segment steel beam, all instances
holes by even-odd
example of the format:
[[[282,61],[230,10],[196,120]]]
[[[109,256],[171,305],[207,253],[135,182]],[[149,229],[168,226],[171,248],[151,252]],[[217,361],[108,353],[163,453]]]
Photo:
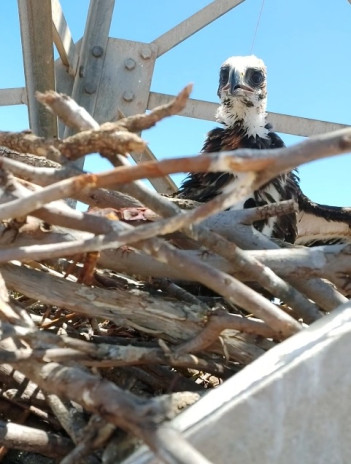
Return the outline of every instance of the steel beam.
[[[268,115],[268,120],[273,126],[275,131],[293,135],[297,135],[306,137],[321,134],[348,127],[348,125],[312,119],[288,115],[269,112]]]
[[[238,5],[245,0],[215,0],[205,7],[159,37],[152,42],[158,49],[157,55],[158,57],[165,53],[189,37]]]
[[[76,48],[72,38],[71,32],[65,19],[59,0],[51,0],[52,8],[53,37],[54,42],[61,59],[62,63],[66,66],[71,74],[74,74],[76,70],[76,62],[77,58],[76,53]]]
[[[46,137],[52,137],[57,135],[57,121],[55,116],[36,100],[35,95],[36,91],[45,91],[55,89],[53,45],[51,14],[51,0],[18,0],[24,67],[28,104],[29,120],[31,129],[35,134]]]
[[[74,83],[71,97],[80,105],[83,106],[93,117],[95,109],[97,94],[99,87],[105,59],[109,32],[115,0],[91,0],[88,13],[88,16],[80,50],[78,68]],[[65,129],[65,136],[69,135],[72,131]]]
[[[276,113],[268,112],[268,120],[273,126],[275,131],[287,134],[302,136],[306,137],[324,133],[348,127],[348,125],[323,121]],[[217,103],[192,99],[189,99],[185,108],[179,115],[212,121],[215,121],[215,114],[218,107]],[[150,110],[156,107],[170,102],[176,96],[151,92],[148,103],[148,109]]]
[[[23,87],[19,88],[16,88],[0,89],[0,106],[7,106],[23,104],[27,104],[27,100],[26,89]]]

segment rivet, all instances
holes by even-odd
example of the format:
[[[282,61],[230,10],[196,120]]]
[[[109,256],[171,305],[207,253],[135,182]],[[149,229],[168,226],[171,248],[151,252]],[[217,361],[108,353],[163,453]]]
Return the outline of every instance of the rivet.
[[[133,92],[129,90],[127,91],[125,91],[122,96],[123,96],[123,99],[127,102],[131,102],[134,98],[135,96]]]
[[[128,70],[132,70],[136,67],[136,63],[134,59],[130,58],[126,58],[128,59],[125,59],[124,64],[126,69]]]
[[[95,93],[97,89],[96,84],[92,83],[88,83],[90,82],[86,83],[84,87],[84,91],[88,94],[93,94]]]
[[[92,55],[97,58],[102,56],[103,54],[103,48],[100,46],[94,46],[91,51]]]
[[[140,52],[141,57],[146,60],[150,59],[152,55],[152,52],[150,48],[146,46],[142,48]]]

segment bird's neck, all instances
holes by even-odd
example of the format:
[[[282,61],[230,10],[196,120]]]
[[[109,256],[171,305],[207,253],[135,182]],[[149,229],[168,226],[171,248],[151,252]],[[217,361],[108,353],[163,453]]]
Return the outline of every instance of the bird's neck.
[[[234,127],[238,127],[243,133],[249,137],[254,137],[267,138],[268,133],[265,107],[265,101],[263,101],[257,106],[250,106],[240,101],[224,101],[219,107],[216,114],[216,120],[229,128]]]

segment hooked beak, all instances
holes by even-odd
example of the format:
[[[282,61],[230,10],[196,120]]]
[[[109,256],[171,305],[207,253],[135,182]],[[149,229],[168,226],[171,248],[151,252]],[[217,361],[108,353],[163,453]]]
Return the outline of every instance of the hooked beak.
[[[224,91],[228,93],[233,96],[237,95],[242,90],[245,92],[254,92],[254,89],[252,87],[248,86],[243,83],[243,75],[238,72],[234,70],[230,73],[229,79],[227,83],[222,89]]]

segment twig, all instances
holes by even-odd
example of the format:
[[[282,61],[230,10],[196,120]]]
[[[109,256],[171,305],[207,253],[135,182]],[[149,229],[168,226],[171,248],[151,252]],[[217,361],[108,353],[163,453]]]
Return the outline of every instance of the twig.
[[[81,462],[90,464],[92,460],[86,457],[96,449],[100,448],[108,441],[115,429],[115,427],[99,416],[95,414],[90,417],[89,421],[82,432],[82,438],[77,446],[68,454],[65,457],[61,462],[61,464],[75,464]],[[94,463],[98,464],[100,460],[94,458]]]
[[[103,128],[110,128],[113,130],[123,129],[131,132],[138,132],[151,127],[164,118],[180,113],[184,108],[192,90],[192,84],[188,84],[170,103],[154,108],[149,114],[139,114],[123,118],[114,123],[106,123],[101,126]],[[57,93],[52,91],[49,91],[44,93],[36,92],[37,99],[47,107],[68,125],[78,130],[97,128],[98,124],[86,111],[67,95]]]
[[[39,101],[54,114],[58,116],[65,125],[76,129],[80,131],[90,129],[97,129],[99,125],[86,110],[86,109],[79,105],[69,96],[55,92],[55,91],[50,90],[43,93],[37,91],[35,95],[38,101]]]
[[[169,265],[181,268],[184,274],[190,279],[198,281],[214,291],[220,294],[234,304],[238,305],[265,321],[271,328],[275,330],[278,338],[285,338],[301,330],[301,325],[291,317],[279,309],[265,298],[230,275],[213,268],[202,262],[183,256],[181,260],[175,248],[165,242],[163,243],[150,239],[145,244],[143,249],[159,260],[166,261]]]
[[[77,367],[63,367],[56,363],[41,364],[33,360],[30,366],[27,362],[20,366],[20,370],[29,378],[35,381],[45,390],[73,400],[80,404],[87,410],[100,416],[113,424],[133,433],[143,439],[163,462],[171,464],[175,462],[183,463],[192,462],[184,460],[183,451],[179,451],[178,447],[191,453],[199,459],[197,463],[208,462],[191,448],[180,435],[178,438],[176,450],[159,435],[163,428],[157,425],[167,418],[169,406],[168,402],[156,399],[150,400],[143,400],[128,392],[124,392],[111,382],[105,380]]]
[[[77,444],[82,438],[82,430],[86,425],[86,421],[84,418],[83,413],[78,411],[77,408],[74,408],[67,403],[63,402],[61,398],[54,394],[47,394],[46,398],[50,407],[60,423],[63,428],[70,437],[73,443]]]
[[[180,355],[179,351],[174,355],[171,350],[165,351],[158,347],[152,348],[134,346],[130,343],[126,346],[118,346],[106,343],[97,345],[65,336],[52,337],[52,347],[28,349],[18,349],[14,351],[2,349],[0,353],[0,362],[5,363],[17,364],[27,359],[33,359],[57,362],[64,362],[79,361],[82,365],[98,367],[116,367],[161,364],[175,367],[190,368],[200,370],[222,376],[226,370],[221,363],[186,354]],[[264,323],[244,318],[240,316],[231,315],[231,317],[220,319],[228,324],[225,328],[222,323],[222,330],[229,329],[241,330],[245,332],[270,338],[276,334]],[[75,429],[66,407],[58,397],[49,397],[50,405],[65,429],[75,443],[79,440],[79,429]],[[40,332],[17,333],[22,340],[26,340],[30,345],[47,344],[47,337],[42,337]]]
[[[59,256],[63,254],[68,255],[77,254],[83,252],[101,250],[105,248],[119,247],[129,243],[140,241],[158,234],[167,234],[186,226],[199,222],[206,217],[228,207],[233,203],[238,201],[250,191],[250,181],[253,177],[244,175],[238,183],[238,187],[220,195],[209,202],[193,210],[157,223],[150,224],[124,233],[119,230],[106,235],[69,244],[56,246],[54,245],[46,246],[43,254],[40,253],[40,245],[33,250],[39,260],[48,257],[47,252],[51,253],[51,257]],[[4,219],[11,215],[22,216],[33,210],[37,209],[49,201],[53,200],[52,191],[55,197],[63,195],[61,189],[65,190],[67,183],[76,191],[88,188],[88,184],[95,184],[96,179],[95,175],[77,177],[73,185],[70,179],[66,180],[53,185],[33,194],[28,197],[10,202],[3,206],[0,210],[0,219]],[[5,258],[6,261],[17,258]],[[60,191],[62,195],[57,195]]]
[[[248,187],[248,192],[255,190],[276,176],[281,172],[292,168],[301,163],[346,152],[351,149],[351,129],[344,129],[331,134],[315,137],[295,146],[281,149],[267,150],[237,150],[233,152],[222,152],[215,154],[201,155],[190,158],[146,162],[136,166],[128,167],[120,167],[105,173],[97,174],[93,181],[92,175],[88,175],[87,179],[74,178],[63,181],[55,186],[48,187],[50,194],[46,195],[45,189],[41,192],[40,199],[36,199],[39,208],[46,202],[54,200],[63,196],[70,196],[80,188],[103,187],[119,183],[129,182],[143,178],[160,177],[171,173],[188,171],[192,172],[219,171],[256,172],[257,174],[252,176]],[[17,214],[25,214],[34,209],[33,207],[27,208]],[[97,151],[104,148],[93,146],[92,151]],[[1,214],[0,218],[7,218],[7,212]],[[87,132],[83,132],[71,137],[76,137]]]
[[[117,121],[116,123],[106,123],[101,125],[99,129],[93,129],[84,131],[67,138],[63,141],[52,141],[48,143],[43,139],[25,132],[19,133],[0,132],[0,144],[17,151],[48,157],[52,159],[57,159],[62,160],[62,155],[73,160],[90,153],[108,150],[116,153],[141,152],[145,149],[145,143],[135,134],[128,132],[131,130],[136,132],[152,126],[158,121],[167,116],[175,114],[185,107],[186,102],[191,90],[190,84],[170,103],[155,109],[146,115],[139,115]],[[48,98],[41,94],[39,98],[43,101],[46,98],[46,105],[55,104],[57,110],[57,101],[49,94]],[[71,100],[61,96],[60,109],[64,107],[64,103]],[[70,122],[79,125],[83,122]]]
[[[99,317],[113,321],[118,325],[135,328],[142,331],[177,343],[190,339],[201,330],[207,320],[208,314],[202,306],[198,307],[193,304],[189,307],[183,303],[179,303],[159,298],[152,297],[144,292],[132,293],[118,289],[113,292],[104,289],[83,287],[83,292],[81,285],[28,269],[11,265],[6,265],[1,268],[8,287],[35,299],[40,299],[44,303],[55,305],[84,314],[89,317]],[[249,362],[263,351],[254,347],[251,343],[233,338],[231,342],[230,355],[244,363]],[[217,352],[221,352],[220,346],[213,348]],[[56,288],[56,292],[52,293],[52,288]]]
[[[279,312],[276,307],[244,285],[240,282],[230,276],[210,268],[203,263],[186,259],[188,266],[184,273],[189,276],[189,269],[192,268],[191,274],[195,280],[199,281],[215,291],[221,294],[233,302],[256,314],[264,320],[282,336],[285,337],[299,330],[300,326],[291,318],[282,312],[279,322],[275,317],[279,317]],[[168,245],[156,242],[151,245],[151,240],[144,246],[144,250],[154,255],[155,259],[168,260],[168,263],[171,258],[173,266],[184,268],[184,256],[181,262],[175,250]],[[209,203],[216,205],[226,204],[229,195],[223,194],[224,200],[216,198]],[[109,239],[107,242],[109,247],[117,245]],[[159,257],[162,249],[166,257]],[[282,327],[282,321],[285,321],[286,327]],[[199,208],[202,208],[206,209],[207,204]],[[262,308],[266,308],[264,312]]]
[[[21,450],[38,453],[52,458],[62,457],[72,450],[73,446],[71,441],[57,434],[50,433],[34,428],[7,422],[0,421],[0,441],[1,445],[11,448],[21,449]]]
[[[63,162],[62,156],[59,149],[55,145],[54,143],[49,143],[43,138],[34,135],[29,131],[25,131],[17,133],[11,132],[4,132],[0,131],[0,145],[7,147],[8,149],[23,153],[30,153],[39,156],[44,156],[52,160],[60,163]]]
[[[194,231],[198,236],[200,242],[207,246],[209,249],[214,251],[229,260],[234,269],[238,272],[242,271],[247,273],[248,277],[260,284],[273,295],[292,307],[294,310],[305,322],[310,323],[318,319],[322,316],[315,304],[311,302],[275,273],[269,266],[265,265],[248,252],[241,249],[218,234],[212,232],[204,231],[203,228],[194,226]]]

